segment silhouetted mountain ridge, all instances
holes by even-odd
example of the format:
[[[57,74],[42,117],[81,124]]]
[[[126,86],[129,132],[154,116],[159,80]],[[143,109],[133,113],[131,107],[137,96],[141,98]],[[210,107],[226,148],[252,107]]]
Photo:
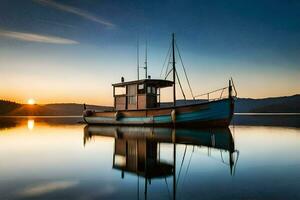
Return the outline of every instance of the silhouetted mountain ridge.
[[[82,104],[70,103],[59,103],[51,104],[39,105],[35,105],[19,104],[11,102],[9,103],[2,101],[0,101],[0,115],[17,116],[75,116],[82,115],[83,110],[83,106]],[[87,105],[87,107],[92,109],[99,110],[110,110],[113,108],[108,106]]]
[[[235,112],[242,113],[248,112],[252,112],[257,113],[257,112],[266,113],[300,113],[300,94],[295,95],[292,96],[274,97],[260,99],[244,98],[238,98],[235,104]]]
[[[20,104],[13,102],[5,100],[0,100],[0,115],[3,115],[8,113],[22,106],[20,105],[22,104]]]

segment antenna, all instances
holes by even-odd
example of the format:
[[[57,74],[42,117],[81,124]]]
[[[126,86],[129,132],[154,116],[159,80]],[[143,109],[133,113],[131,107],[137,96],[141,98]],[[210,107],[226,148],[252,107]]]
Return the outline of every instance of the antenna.
[[[144,66],[145,72],[145,79],[147,79],[147,41],[146,39],[145,52],[145,68]]]
[[[140,69],[139,64],[139,38],[137,41],[137,78],[139,81],[139,67]]]

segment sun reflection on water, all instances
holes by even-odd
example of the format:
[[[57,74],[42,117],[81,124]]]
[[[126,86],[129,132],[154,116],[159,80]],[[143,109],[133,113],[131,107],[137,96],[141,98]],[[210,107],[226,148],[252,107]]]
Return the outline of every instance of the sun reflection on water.
[[[35,121],[33,119],[29,119],[27,122],[27,126],[29,130],[33,130],[35,125]]]

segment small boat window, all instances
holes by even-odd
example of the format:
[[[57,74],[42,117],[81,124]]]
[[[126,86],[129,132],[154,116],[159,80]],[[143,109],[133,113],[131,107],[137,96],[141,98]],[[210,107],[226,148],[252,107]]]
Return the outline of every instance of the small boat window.
[[[144,84],[139,84],[138,87],[138,94],[144,94],[145,92],[145,88]]]
[[[126,88],[124,87],[115,87],[115,95],[125,95],[126,93]]]
[[[147,88],[147,93],[150,94],[151,94],[151,87],[149,85]]]
[[[152,87],[152,93],[155,94],[156,94],[156,88],[154,87]]]
[[[154,87],[148,86],[147,89],[147,93],[150,94],[156,94],[156,88]]]
[[[139,84],[138,87],[139,91],[140,90],[144,89],[144,84]]]
[[[135,96],[137,92],[136,91],[136,85],[129,85],[127,86],[128,88],[127,87],[128,92],[128,96]]]
[[[137,90],[136,85],[130,85],[126,86],[128,87],[128,95],[127,93],[128,99],[128,104],[136,104],[136,98]]]

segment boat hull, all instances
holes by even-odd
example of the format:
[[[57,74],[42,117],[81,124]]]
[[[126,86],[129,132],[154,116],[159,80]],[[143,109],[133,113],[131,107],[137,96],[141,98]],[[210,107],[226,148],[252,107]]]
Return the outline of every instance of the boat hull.
[[[229,99],[224,99],[215,101],[196,104],[190,105],[179,106],[170,108],[161,108],[142,110],[131,110],[117,111],[103,112],[91,111],[89,115],[85,114],[83,115],[84,121],[88,124],[111,125],[122,125],[153,126],[174,126],[211,127],[226,127],[230,124],[233,114],[233,109],[234,103],[232,98],[227,98]]]

